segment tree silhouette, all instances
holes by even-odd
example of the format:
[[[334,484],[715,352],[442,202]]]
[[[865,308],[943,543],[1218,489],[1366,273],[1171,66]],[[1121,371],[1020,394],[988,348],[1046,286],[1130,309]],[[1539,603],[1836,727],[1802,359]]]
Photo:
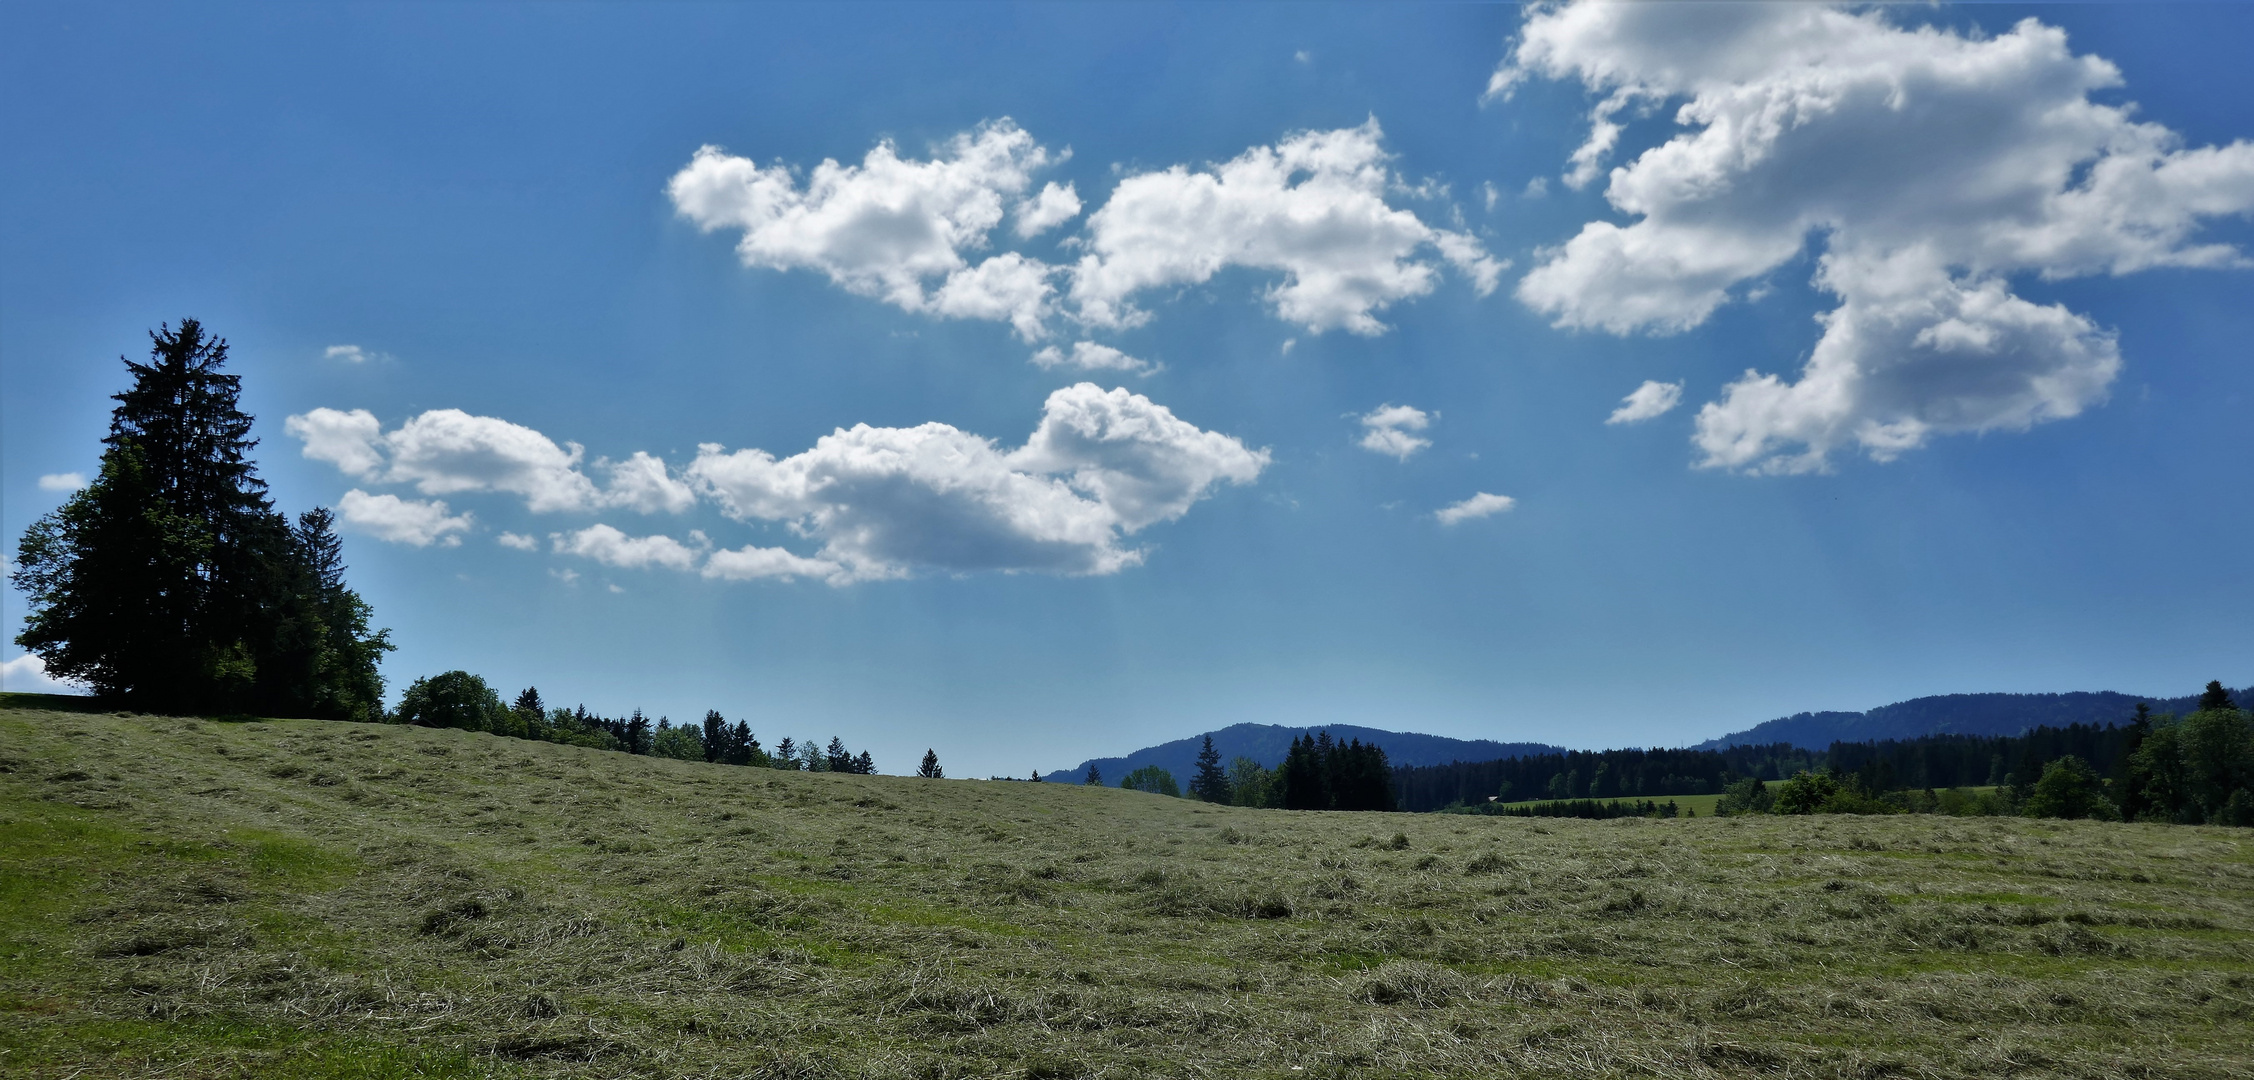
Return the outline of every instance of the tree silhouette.
[[[1227,804],[1230,800],[1230,787],[1228,777],[1222,767],[1220,755],[1214,746],[1211,735],[1206,734],[1195,764],[1195,772],[1189,788],[1197,798],[1210,803]]]
[[[943,778],[944,774],[935,750],[928,748],[922,759],[917,775],[924,778],[935,779]]]

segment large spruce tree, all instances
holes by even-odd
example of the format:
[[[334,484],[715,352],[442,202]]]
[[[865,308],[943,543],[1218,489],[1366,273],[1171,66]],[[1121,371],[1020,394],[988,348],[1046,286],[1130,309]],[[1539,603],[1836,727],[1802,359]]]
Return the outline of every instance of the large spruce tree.
[[[118,396],[97,480],[29,528],[19,543],[16,585],[27,595],[29,609],[18,643],[41,657],[51,675],[84,683],[99,695],[155,711],[235,711],[369,720],[379,714],[382,686],[376,663],[390,647],[385,631],[369,631],[367,605],[344,584],[340,547],[326,509],[303,514],[295,527],[273,507],[252,460],[251,417],[239,408],[240,377],[224,371],[228,344],[189,319],[153,332],[149,363],[125,361],[134,382]]]

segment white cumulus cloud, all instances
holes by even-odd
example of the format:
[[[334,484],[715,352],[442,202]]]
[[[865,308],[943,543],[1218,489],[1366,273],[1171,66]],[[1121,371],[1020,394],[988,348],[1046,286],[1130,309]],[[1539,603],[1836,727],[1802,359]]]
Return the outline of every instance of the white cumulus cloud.
[[[1609,425],[1631,424],[1655,418],[1673,409],[1679,404],[1683,389],[1682,382],[1666,383],[1648,379],[1623,399],[1622,404],[1611,413],[1605,422]]]
[[[59,679],[48,675],[42,658],[35,654],[27,654],[0,663],[0,689],[13,692],[29,693],[82,694],[87,692],[87,688],[79,684]]]
[[[1051,182],[1044,185],[1037,195],[1019,203],[1014,212],[1015,219],[1014,230],[1020,238],[1030,238],[1058,225],[1079,214],[1083,205],[1071,183],[1059,184]]]
[[[684,571],[694,569],[702,559],[702,535],[692,534],[692,539],[700,541],[699,547],[692,547],[665,535],[633,537],[608,524],[597,524],[574,532],[555,534],[551,539],[555,552],[588,558],[612,567],[635,569],[656,567]]]
[[[848,572],[838,564],[827,560],[806,558],[779,547],[747,546],[739,549],[715,551],[707,559],[701,574],[707,578],[738,581],[772,578],[787,580],[804,577],[845,582],[851,580]]]
[[[1452,526],[1468,520],[1483,518],[1513,509],[1516,500],[1510,497],[1482,492],[1436,511],[1434,516],[1443,526]]]
[[[88,482],[83,474],[76,472],[65,472],[39,476],[37,486],[43,491],[58,492],[74,492],[85,488]]]
[[[1104,328],[1132,325],[1148,317],[1131,303],[1145,289],[1201,283],[1231,265],[1282,273],[1265,295],[1278,317],[1316,332],[1339,328],[1371,336],[1387,328],[1374,314],[1401,300],[1422,296],[1435,288],[1436,264],[1416,256],[1426,248],[1471,277],[1479,292],[1491,291],[1504,265],[1468,236],[1433,228],[1409,211],[1388,206],[1384,196],[1400,183],[1389,167],[1375,118],[1356,128],[1294,134],[1271,147],[1254,147],[1231,161],[1200,171],[1183,166],[1127,177],[1088,222],[1087,253],[1073,269],[1070,295],[1081,321]]]
[[[539,543],[536,537],[528,535],[504,531],[496,535],[496,542],[511,549],[530,552],[538,550]]]
[[[1529,76],[1576,80],[1602,96],[1566,180],[1593,181],[1618,144],[1623,110],[1673,102],[1680,133],[1610,171],[1605,197],[1630,223],[1590,222],[1519,282],[1518,297],[1562,326],[1666,334],[1699,325],[1738,288],[1786,264],[1813,240],[1820,250],[1814,284],[1839,300],[1797,381],[1751,370],[1698,412],[1695,440],[1708,466],[1763,472],[1819,471],[1843,447],[1885,460],[1941,434],[2019,428],[2072,416],[2103,399],[2122,362],[2114,337],[2084,315],[2013,294],[2014,274],[2051,279],[2152,268],[2244,266],[2244,257],[2228,245],[2194,242],[2202,219],[2254,210],[2254,143],[2186,148],[2172,131],[2089,95],[2122,86],[2120,72],[2103,58],[2073,54],[2063,32],[2030,19],[1993,36],[1895,25],[1892,9],[1765,5],[1574,4],[1535,9],[1489,92],[1504,93]]]
[[[734,518],[784,521],[823,544],[818,559],[841,568],[827,577],[834,582],[904,576],[917,569],[957,572],[988,570],[1097,574],[1113,573],[1141,561],[1143,551],[1126,546],[1123,538],[1155,523],[1179,517],[1220,482],[1250,483],[1267,464],[1268,455],[1225,435],[1201,430],[1140,395],[1083,383],[1053,392],[1044,407],[1043,419],[1024,447],[1005,452],[990,440],[937,422],[904,429],[858,425],[821,438],[812,449],[781,460],[761,450],[728,451],[708,443],[685,474]],[[747,556],[707,572],[729,577],[729,566],[777,565],[767,556]]]
[[[1413,433],[1426,430],[1432,422],[1431,414],[1411,406],[1386,404],[1360,417],[1359,421],[1365,430],[1358,444],[1361,448],[1377,453],[1392,456],[1403,461],[1431,445],[1431,441]]]
[[[1051,163],[1051,154],[1006,117],[955,136],[931,161],[903,159],[890,141],[877,144],[857,166],[826,159],[804,178],[782,163],[765,168],[713,146],[702,147],[667,186],[676,211],[705,231],[739,229],[738,255],[745,265],[779,270],[812,269],[857,294],[879,297],[909,311],[1013,321],[1023,334],[1038,322],[1027,262],[973,269],[963,253],[985,247],[1008,202],[1028,189],[1033,172]],[[1020,224],[1059,212],[1071,193],[1046,189],[1019,213]],[[973,275],[956,284],[949,307],[940,307],[926,289],[933,280]]]
[[[389,355],[363,349],[361,346],[350,344],[328,346],[324,351],[324,359],[341,360],[349,363],[358,364],[373,360],[389,360]]]
[[[611,479],[601,500],[608,505],[626,507],[645,514],[662,512],[679,513],[691,508],[696,502],[696,495],[688,484],[672,475],[663,461],[643,451],[637,451],[624,461],[607,464]]]
[[[285,421],[285,432],[303,443],[301,453],[306,458],[330,463],[349,476],[369,479],[384,463],[380,440],[381,424],[371,412],[357,409],[348,412],[327,408],[316,408],[305,414],[289,416]]]
[[[385,541],[423,547],[436,543],[442,546],[456,546],[461,542],[456,533],[467,531],[472,525],[471,515],[450,516],[445,502],[436,500],[425,501],[404,499],[392,494],[370,494],[359,489],[351,489],[341,499],[339,505],[340,516],[345,526]]]
[[[1079,341],[1068,350],[1052,346],[1044,347],[1033,354],[1031,362],[1045,369],[1067,367],[1083,371],[1119,371],[1142,375],[1147,375],[1158,369],[1156,365],[1129,355],[1116,348],[1089,341]]]
[[[448,409],[426,411],[387,434],[370,411],[319,408],[287,418],[284,431],[303,442],[303,456],[335,464],[344,474],[369,482],[412,484],[422,495],[497,492],[520,495],[532,512],[589,511],[617,507],[645,513],[679,513],[695,505],[696,493],[659,459],[639,450],[623,461],[596,463],[608,473],[608,487],[599,488],[579,467],[584,450],[576,443],[559,444],[535,429],[504,420]]]

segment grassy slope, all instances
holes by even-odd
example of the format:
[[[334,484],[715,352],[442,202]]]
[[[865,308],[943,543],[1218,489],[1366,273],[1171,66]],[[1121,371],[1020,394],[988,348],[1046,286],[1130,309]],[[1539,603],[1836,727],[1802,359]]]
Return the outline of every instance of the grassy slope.
[[[780,773],[659,761],[454,732],[291,721],[248,724],[0,709],[0,1074],[31,1077],[532,1075],[861,1076],[2245,1076],[2254,1066],[2254,835],[2244,830],[1934,818],[1578,822],[1425,815],[1322,815],[1220,808],[1105,788]]]

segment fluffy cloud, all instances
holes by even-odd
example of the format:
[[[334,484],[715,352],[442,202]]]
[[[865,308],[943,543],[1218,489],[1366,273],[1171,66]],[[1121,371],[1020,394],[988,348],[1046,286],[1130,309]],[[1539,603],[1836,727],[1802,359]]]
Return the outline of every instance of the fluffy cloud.
[[[747,546],[739,549],[712,552],[701,573],[707,578],[735,581],[775,578],[785,580],[806,577],[845,583],[852,578],[838,563],[798,556],[782,548]]]
[[[1044,185],[1039,194],[1018,204],[1014,213],[1015,219],[1014,230],[1020,238],[1029,238],[1065,222],[1080,213],[1082,205],[1071,182],[1061,185],[1051,182]]]
[[[1468,520],[1483,518],[1510,510],[1515,506],[1515,498],[1482,492],[1435,512],[1434,516],[1443,526],[1452,526]]]
[[[521,495],[533,512],[586,511],[619,506],[643,513],[679,513],[695,505],[695,493],[656,457],[640,451],[623,461],[596,463],[609,475],[608,487],[600,489],[578,467],[584,451],[576,444],[560,445],[536,430],[496,418],[450,409],[426,411],[386,435],[372,412],[319,408],[287,418],[284,431],[303,442],[303,456],[332,463],[347,475],[367,481],[413,484],[423,495],[443,495],[470,492],[503,492]]]
[[[628,460],[608,464],[611,479],[602,500],[606,505],[626,507],[645,514],[663,512],[680,514],[695,505],[696,495],[687,483],[672,476],[661,460],[645,452],[637,451]]]
[[[575,443],[564,449],[536,430],[492,417],[475,416],[457,409],[428,410],[384,438],[391,457],[388,480],[413,484],[425,495],[494,491],[524,495],[529,509],[538,512],[587,509],[599,502],[595,485],[575,468],[584,451]]]
[[[455,533],[466,531],[472,526],[471,515],[449,516],[447,505],[442,501],[407,500],[391,494],[372,494],[353,488],[339,502],[340,517],[347,527],[389,542],[425,547],[435,542],[443,546],[458,546],[460,539]]]
[[[1426,430],[1431,425],[1431,414],[1410,406],[1385,404],[1358,419],[1366,431],[1357,444],[1366,450],[1395,457],[1403,461],[1431,445],[1430,440],[1412,433]]]
[[[350,363],[357,364],[378,359],[390,359],[385,354],[370,352],[357,345],[347,344],[328,346],[324,351],[324,359],[340,360]]]
[[[1679,404],[1683,389],[1682,382],[1668,383],[1648,379],[1623,399],[1622,404],[1611,413],[1605,422],[1609,425],[1631,424],[1651,419],[1671,411]]]
[[[1147,317],[1130,302],[1143,289],[1201,283],[1228,266],[1279,271],[1285,276],[1266,293],[1278,317],[1318,332],[1338,328],[1375,335],[1387,329],[1374,315],[1393,303],[1431,292],[1437,275],[1435,263],[1414,257],[1427,247],[1471,277],[1482,294],[1492,289],[1503,267],[1470,237],[1429,227],[1411,212],[1386,205],[1385,194],[1399,182],[1389,169],[1375,118],[1358,128],[1296,134],[1271,147],[1257,147],[1207,171],[1180,166],[1126,178],[1088,222],[1087,253],[1074,268],[1070,295],[1083,322],[1104,327],[1131,325]]]
[[[1038,311],[1024,307],[997,309],[991,303],[1004,297],[1027,302],[1027,262],[973,270],[962,252],[985,247],[1009,200],[1027,190],[1033,172],[1051,162],[1049,152],[1005,118],[958,135],[931,161],[904,160],[890,141],[877,144],[857,166],[826,160],[812,170],[802,188],[793,170],[781,164],[766,168],[708,145],[698,150],[688,165],[672,178],[667,189],[677,212],[704,230],[741,229],[737,251],[744,265],[782,270],[813,269],[857,294],[880,297],[908,311],[1011,320],[1023,332],[1038,325]],[[1067,200],[1078,207],[1070,191],[1046,189],[1019,212],[1020,226],[1057,214]],[[955,290],[952,310],[939,308],[925,286],[935,278],[949,279],[940,292],[962,275],[970,275]]]
[[[368,410],[341,411],[327,408],[317,408],[305,414],[289,416],[285,421],[285,432],[303,443],[301,454],[306,458],[330,463],[349,476],[369,479],[384,463],[380,444],[381,422]]]
[[[79,684],[55,678],[47,674],[42,658],[34,654],[25,655],[0,663],[0,688],[12,692],[78,694],[85,693],[87,688]]]
[[[538,538],[528,535],[504,531],[496,535],[496,542],[511,549],[530,552],[539,550]]]
[[[1157,370],[1157,366],[1129,355],[1118,349],[1093,342],[1082,341],[1074,343],[1069,351],[1051,345],[1038,351],[1031,358],[1033,363],[1045,369],[1068,367],[1083,371],[1121,371],[1145,376]]]
[[[699,547],[691,547],[664,535],[633,537],[607,524],[597,524],[575,532],[554,535],[551,539],[555,552],[589,558],[608,566],[630,569],[658,567],[682,571],[694,569],[702,559],[702,534],[692,533],[692,539],[699,542]]]
[[[41,475],[38,479],[37,484],[42,491],[57,492],[74,492],[87,487],[87,479],[83,474],[76,472]]]
[[[1045,404],[1043,419],[1024,447],[1006,453],[989,440],[937,422],[904,429],[860,425],[825,436],[806,452],[780,460],[761,450],[726,451],[708,443],[685,473],[735,518],[785,521],[824,544],[818,559],[838,567],[831,581],[898,577],[920,568],[957,572],[988,570],[1105,574],[1139,563],[1143,552],[1125,546],[1122,539],[1152,524],[1178,517],[1219,482],[1248,483],[1267,465],[1267,455],[1227,436],[1200,430],[1142,396],[1083,383],[1054,392]],[[738,564],[747,570],[772,557],[748,554]],[[793,572],[817,573],[811,562]]]
[[[2013,295],[2013,274],[2055,278],[2153,268],[2242,266],[2235,248],[2193,242],[2202,218],[2254,210],[2254,143],[2188,149],[2164,126],[2134,121],[2132,106],[2095,103],[2090,94],[2122,85],[2119,70],[2100,58],[2073,55],[2062,32],[2029,19],[1993,37],[1895,26],[1886,8],[1850,10],[1782,4],[1722,6],[1576,4],[1535,10],[1491,89],[1502,94],[1527,76],[1577,80],[1602,96],[1566,181],[1592,181],[1618,141],[1622,110],[1677,100],[1681,133],[1609,172],[1606,199],[1632,223],[1591,222],[1520,281],[1518,297],[1562,326],[1668,333],[1699,325],[1739,287],[1795,259],[1813,236],[1821,249],[1815,283],[1839,299],[1798,381],[1751,371],[1698,413],[1696,440],[1706,465],[1764,472],[1821,471],[1833,451],[1853,446],[1881,461],[1945,433],[2014,429],[2071,416],[2103,399],[2121,364],[2114,338],[2083,315]]]

